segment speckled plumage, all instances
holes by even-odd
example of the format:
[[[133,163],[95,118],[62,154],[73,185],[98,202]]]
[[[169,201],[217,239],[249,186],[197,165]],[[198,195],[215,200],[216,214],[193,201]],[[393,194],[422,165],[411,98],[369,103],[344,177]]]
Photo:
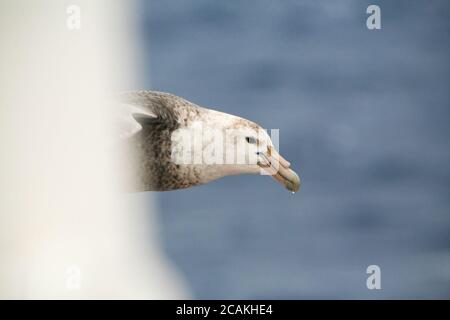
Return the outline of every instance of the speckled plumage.
[[[254,165],[189,163],[190,164],[180,164],[174,162],[172,157],[173,145],[172,141],[174,132],[179,129],[190,129],[199,123],[209,128],[217,128],[221,130],[236,129],[248,129],[254,131],[263,129],[254,122],[232,115],[201,107],[182,98],[168,93],[149,91],[134,91],[120,95],[120,104],[126,108],[123,118],[126,125],[120,135],[125,146],[122,152],[129,164],[129,169],[132,182],[131,191],[165,191],[186,188],[208,182],[229,175],[260,173],[259,163]],[[269,136],[265,134],[263,144],[254,144],[254,148],[263,148],[260,152],[255,149],[251,154],[261,154],[267,151],[270,157],[272,146]],[[213,134],[202,146],[203,149],[217,141]],[[299,184],[298,176],[292,171],[294,175],[294,187],[286,186],[296,191]],[[229,144],[228,149],[234,146]],[[293,174],[287,173],[291,178]],[[234,141],[234,136],[229,140]]]
[[[122,102],[143,107],[143,109],[156,116],[156,118],[146,122],[145,120],[141,122],[142,129],[128,138],[128,143],[132,148],[135,153],[135,160],[133,165],[136,171],[135,176],[136,187],[138,191],[152,190],[155,191],[161,191],[186,188],[200,183],[199,173],[199,169],[194,167],[182,167],[176,164],[171,161],[171,146],[172,148],[171,136],[172,132],[182,126],[188,126],[193,119],[198,119],[203,109],[188,101],[177,96],[167,93],[148,91],[136,91],[126,93],[120,96]]]

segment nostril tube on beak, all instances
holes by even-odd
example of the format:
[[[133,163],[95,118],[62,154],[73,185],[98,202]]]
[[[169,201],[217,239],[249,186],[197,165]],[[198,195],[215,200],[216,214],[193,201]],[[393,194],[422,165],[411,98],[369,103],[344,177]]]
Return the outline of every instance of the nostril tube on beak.
[[[282,166],[286,168],[289,168],[291,164],[289,163],[291,162],[289,162],[280,155],[279,156],[279,161]]]
[[[277,159],[280,165],[286,168],[289,168],[291,164],[278,153],[272,146],[268,146],[268,156]]]

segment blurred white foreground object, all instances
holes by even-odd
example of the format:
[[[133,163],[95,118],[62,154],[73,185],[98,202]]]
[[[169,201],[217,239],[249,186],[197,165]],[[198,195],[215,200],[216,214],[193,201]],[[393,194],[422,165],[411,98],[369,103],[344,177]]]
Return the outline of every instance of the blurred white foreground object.
[[[0,4],[0,31],[1,35],[0,66],[0,141],[2,148],[0,161],[0,298],[186,298],[186,292],[181,280],[161,252],[156,233],[155,208],[151,207],[152,199],[142,203],[152,195],[119,195],[115,190],[121,182],[117,175],[122,169],[109,153],[110,136],[108,112],[110,106],[103,100],[113,92],[129,85],[135,71],[136,47],[132,25],[133,2],[104,0],[88,1],[76,1],[76,7],[71,8],[64,2],[53,0],[40,1],[5,1]],[[79,14],[79,21],[68,21],[73,14]]]

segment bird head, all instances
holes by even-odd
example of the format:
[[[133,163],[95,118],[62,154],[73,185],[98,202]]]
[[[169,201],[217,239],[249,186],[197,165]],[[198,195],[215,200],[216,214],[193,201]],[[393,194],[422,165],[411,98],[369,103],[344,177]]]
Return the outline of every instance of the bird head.
[[[300,178],[290,167],[290,163],[279,154],[271,138],[263,128],[254,122],[232,115],[209,109],[202,109],[201,119],[186,123],[172,133],[172,144],[171,161],[190,172],[194,172],[195,183],[205,183],[225,176],[245,174],[255,174],[268,175],[283,185],[292,192],[298,191],[300,187]]]
[[[300,178],[290,167],[290,163],[279,154],[267,131],[257,124],[251,121],[236,117],[231,123],[225,127],[225,151],[226,165],[231,166],[228,170],[236,174],[255,174],[268,175],[286,187],[290,191],[295,192],[299,190],[300,186]]]

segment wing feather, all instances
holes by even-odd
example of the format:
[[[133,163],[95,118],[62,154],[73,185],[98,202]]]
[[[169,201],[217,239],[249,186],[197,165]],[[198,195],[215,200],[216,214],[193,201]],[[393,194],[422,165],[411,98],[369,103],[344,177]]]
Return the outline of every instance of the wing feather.
[[[152,124],[157,122],[161,123],[162,122],[166,123],[168,127],[176,125],[178,120],[178,114],[175,110],[176,106],[173,102],[180,98],[173,95],[161,92],[147,91],[131,91],[119,95],[119,128],[119,134],[120,138],[126,138],[131,136],[142,130],[143,126]]]

